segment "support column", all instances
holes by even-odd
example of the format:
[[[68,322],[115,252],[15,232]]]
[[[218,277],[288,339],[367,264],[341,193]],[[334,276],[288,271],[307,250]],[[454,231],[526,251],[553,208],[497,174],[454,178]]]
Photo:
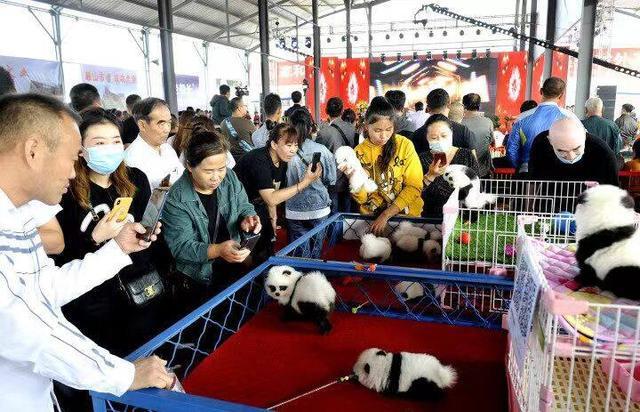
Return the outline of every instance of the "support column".
[[[373,58],[372,47],[372,14],[373,8],[370,2],[367,5],[367,15],[368,37],[368,51],[369,59]]]
[[[227,45],[230,45],[230,31],[229,12],[229,0],[225,0],[225,5],[226,25],[226,29]]]
[[[530,100],[532,95],[533,79],[533,68],[535,60],[535,42],[528,42],[527,67],[525,97],[526,100]],[[529,37],[536,38],[537,36],[537,0],[532,0],[531,5],[531,19],[530,24]]]
[[[178,109],[175,72],[172,39],[173,22],[172,19],[172,0],[157,0],[160,30],[161,50],[163,69],[163,84],[165,99],[172,113],[177,113]]]
[[[514,29],[515,30],[517,30],[519,26],[520,22],[519,16],[520,10],[520,0],[516,0],[515,5]],[[518,49],[518,43],[517,39],[514,39],[513,51],[517,51]]]
[[[345,7],[346,23],[346,58],[352,58],[352,53],[351,30],[351,0],[344,0]]]
[[[151,95],[151,81],[150,64],[149,41],[149,28],[144,27],[141,31],[142,35],[142,50],[144,58],[145,70],[146,85],[147,97]]]
[[[597,0],[584,0],[582,14],[580,33],[580,40],[579,48],[580,52],[578,57],[577,78],[575,105],[574,112],[578,117],[582,117],[584,113],[584,105],[590,93],[592,69],[593,51],[596,11]]]
[[[527,0],[522,0],[521,18],[520,22],[520,26],[519,33],[524,34],[526,30],[527,8]],[[526,42],[523,38],[520,41],[520,45],[519,49],[520,51],[524,51]]]
[[[313,33],[313,44],[314,50],[313,54],[314,70],[314,118],[318,124],[320,120],[320,76],[321,56],[320,33],[320,28],[318,24],[319,15],[318,6],[318,0],[312,0],[312,11]]]
[[[547,11],[546,34],[545,41],[555,44],[556,22],[557,0],[548,0]],[[551,49],[545,49],[544,58],[543,79],[546,79],[552,76],[553,52]]]
[[[58,76],[59,84],[61,88],[61,93],[64,97],[65,93],[65,84],[63,64],[62,51],[61,44],[62,46],[61,29],[60,16],[61,8],[57,6],[52,6],[50,11],[52,18],[53,40],[55,48],[56,53],[56,57],[59,64],[59,72]]]
[[[259,33],[260,41],[261,65],[261,74],[262,90],[261,107],[263,104],[263,99],[269,92],[270,87],[269,62],[268,58],[270,54],[268,16],[268,0],[258,0]]]

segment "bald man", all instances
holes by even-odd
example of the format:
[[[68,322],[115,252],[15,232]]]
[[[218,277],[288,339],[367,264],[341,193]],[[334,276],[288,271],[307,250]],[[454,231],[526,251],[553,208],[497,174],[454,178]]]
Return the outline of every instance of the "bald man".
[[[585,181],[595,181],[601,184],[618,185],[618,169],[614,153],[602,140],[586,132],[582,124],[574,118],[562,118],[553,123],[549,131],[541,133],[537,136],[532,146],[529,165],[530,178],[534,180]]]

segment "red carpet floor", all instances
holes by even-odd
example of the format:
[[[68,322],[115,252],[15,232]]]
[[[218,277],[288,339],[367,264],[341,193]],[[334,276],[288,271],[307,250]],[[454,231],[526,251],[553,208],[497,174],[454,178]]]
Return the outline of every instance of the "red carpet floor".
[[[504,364],[506,341],[506,333],[478,328],[449,326],[437,324],[340,313],[332,314],[333,331],[327,336],[320,336],[312,324],[297,322],[286,324],[280,321],[281,308],[271,303],[199,365],[183,383],[189,393],[265,408],[324,384],[339,376],[349,374],[360,352],[368,347],[377,347],[392,351],[426,352],[435,355],[445,364],[452,364],[458,372],[458,383],[443,400],[436,403],[409,401],[391,398],[373,392],[355,383],[341,383],[287,405],[278,410],[311,412],[320,411],[477,411],[498,412],[507,410],[507,395]]]

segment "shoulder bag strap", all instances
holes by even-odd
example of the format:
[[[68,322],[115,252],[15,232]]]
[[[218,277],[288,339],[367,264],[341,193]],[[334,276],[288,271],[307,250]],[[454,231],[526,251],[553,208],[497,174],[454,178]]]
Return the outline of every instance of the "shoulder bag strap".
[[[330,126],[334,128],[339,132],[343,139],[344,145],[351,147],[353,147],[349,141],[348,140],[345,134],[341,128],[337,125],[334,123],[333,122]]]

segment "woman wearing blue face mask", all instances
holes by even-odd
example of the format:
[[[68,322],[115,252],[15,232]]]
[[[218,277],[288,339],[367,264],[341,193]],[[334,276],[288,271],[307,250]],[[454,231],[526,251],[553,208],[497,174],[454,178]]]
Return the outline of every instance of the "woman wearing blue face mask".
[[[139,169],[124,166],[124,149],[120,134],[120,124],[112,115],[100,108],[92,108],[81,113],[82,121],[79,127],[82,139],[82,147],[79,159],[75,163],[76,176],[60,203],[63,209],[57,216],[66,240],[66,248],[55,260],[60,265],[98,250],[101,244],[117,235],[127,220],[140,222],[150,195],[149,181]],[[129,304],[120,282],[126,283],[154,269],[151,256],[154,251],[150,249],[131,255],[133,264],[125,268],[116,276],[65,306],[63,310],[68,319],[87,336],[116,355],[125,355],[140,345],[154,332],[154,308],[159,305],[153,301],[149,306],[142,308]],[[126,219],[120,222],[108,216],[116,198],[129,197],[133,199]]]
[[[453,133],[449,119],[441,114],[433,114],[427,121],[426,139],[428,143],[429,150],[418,154],[424,171],[427,171],[423,178],[424,186],[422,197],[424,201],[423,217],[442,217],[442,208],[453,192],[451,187],[442,177],[448,165],[463,165],[469,167],[478,173],[480,168],[473,150],[453,146]]]

